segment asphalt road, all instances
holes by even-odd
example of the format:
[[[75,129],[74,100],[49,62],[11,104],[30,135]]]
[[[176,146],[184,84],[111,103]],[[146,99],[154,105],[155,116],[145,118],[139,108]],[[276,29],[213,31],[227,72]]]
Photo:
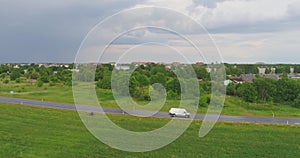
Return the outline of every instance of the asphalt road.
[[[49,108],[63,109],[70,110],[77,110],[89,112],[102,112],[114,114],[128,114],[126,113],[120,109],[114,108],[103,108],[103,109],[96,106],[92,106],[82,105],[76,107],[74,104],[67,104],[50,102],[31,100],[14,98],[0,97],[0,102],[7,103],[18,104],[26,106],[44,107]],[[270,117],[246,116],[235,116],[221,115],[218,121],[225,122],[235,122],[239,123],[243,122],[248,123],[271,124],[288,124],[299,125],[300,127],[300,118],[294,118],[274,117],[276,118]],[[128,110],[127,112],[131,114],[133,114],[137,116],[147,116],[151,113],[149,111],[135,110]],[[168,118],[170,117],[167,112],[156,112],[152,117]],[[193,115],[194,119],[199,120],[203,120],[205,115],[201,114],[196,114],[198,115]]]

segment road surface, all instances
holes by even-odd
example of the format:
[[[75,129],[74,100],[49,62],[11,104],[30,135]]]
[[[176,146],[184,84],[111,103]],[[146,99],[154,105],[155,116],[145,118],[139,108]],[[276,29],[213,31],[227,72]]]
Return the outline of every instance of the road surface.
[[[89,112],[102,112],[114,114],[124,114],[124,111],[120,109],[114,108],[103,108],[103,109],[96,106],[92,106],[82,105],[76,107],[74,104],[67,104],[50,102],[31,100],[14,98],[0,97],[0,102],[7,103],[18,104],[26,106],[44,107],[49,108],[63,109],[70,110],[77,110]],[[274,117],[276,118],[270,117],[246,116],[233,116],[221,115],[218,121],[225,122],[235,122],[239,123],[243,122],[248,123],[272,124],[288,124],[299,125],[300,127],[300,118],[294,118]],[[138,116],[145,116],[149,115],[149,111],[135,110],[128,110],[127,112],[131,114],[131,113]],[[166,118],[170,117],[167,112],[156,112],[152,117]],[[196,120],[203,120],[205,115],[201,114],[191,116]]]

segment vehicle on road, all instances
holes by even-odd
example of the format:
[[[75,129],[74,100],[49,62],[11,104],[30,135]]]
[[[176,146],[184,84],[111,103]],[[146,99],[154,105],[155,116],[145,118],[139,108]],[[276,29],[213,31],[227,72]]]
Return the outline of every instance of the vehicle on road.
[[[188,113],[186,109],[180,108],[172,108],[169,110],[169,114],[171,117],[175,117],[176,116],[189,118],[190,117],[190,113]]]

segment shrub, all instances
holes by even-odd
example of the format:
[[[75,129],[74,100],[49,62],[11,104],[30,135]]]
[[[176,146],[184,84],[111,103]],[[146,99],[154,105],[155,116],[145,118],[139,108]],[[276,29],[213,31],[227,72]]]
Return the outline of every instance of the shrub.
[[[42,87],[43,85],[43,81],[39,79],[38,78],[37,85],[38,87]]]
[[[3,83],[6,84],[10,83],[9,82],[8,78],[7,80],[6,78]]]
[[[20,77],[19,79],[18,77],[15,81],[17,82],[15,83],[20,83],[21,81]]]
[[[298,95],[296,99],[294,101],[294,107],[300,108],[300,95]]]
[[[244,101],[249,102],[255,102],[257,98],[257,93],[254,87],[251,83],[244,83],[241,85],[242,86],[238,88],[237,91],[238,96],[240,96]]]
[[[51,81],[50,80],[49,86],[52,86],[50,87],[55,86],[55,83]]]
[[[170,99],[179,99],[180,95],[179,97],[179,94],[171,90],[167,92],[167,98]]]
[[[206,96],[202,96],[202,94],[199,99],[199,106],[202,107],[208,107],[209,101],[210,103],[210,98]]]

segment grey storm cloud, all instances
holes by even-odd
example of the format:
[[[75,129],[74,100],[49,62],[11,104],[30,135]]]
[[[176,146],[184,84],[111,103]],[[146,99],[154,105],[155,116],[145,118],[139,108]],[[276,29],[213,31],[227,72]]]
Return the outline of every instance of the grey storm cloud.
[[[165,0],[100,0],[83,1],[79,0],[43,1],[33,0],[13,0],[11,1],[2,1],[0,7],[0,19],[1,23],[0,28],[0,63],[15,62],[73,62],[80,44],[87,34],[93,27],[104,19],[124,9],[139,6],[148,6],[169,7],[184,13],[193,18],[207,28],[209,32],[226,41],[242,42],[247,44],[236,44],[239,46],[247,45],[261,41],[269,41],[271,37],[256,36],[263,39],[256,39],[250,42],[247,34],[253,35],[266,33],[275,34],[280,31],[280,36],[276,37],[286,41],[279,41],[277,46],[286,49],[294,49],[290,52],[297,52],[299,48],[294,45],[287,48],[284,42],[289,41],[288,46],[292,38],[294,43],[298,42],[296,38],[291,36],[298,35],[300,20],[300,2],[297,0],[288,0],[286,1],[276,0],[172,0],[172,2]],[[149,39],[167,43],[182,43],[162,32],[158,32],[154,30],[146,30],[139,32],[131,32],[115,43],[124,45],[129,44],[143,43]],[[197,28],[189,28],[189,25],[184,25],[180,23],[181,19],[176,16],[169,15],[163,12],[153,12],[151,16],[155,18],[149,21],[143,17],[131,18],[149,24],[154,24],[158,23],[166,26],[170,25],[175,26],[183,33],[192,33],[197,34]],[[113,33],[113,29],[127,29],[132,24],[130,15],[115,23],[116,27],[112,24],[107,33]],[[163,16],[168,16],[169,22],[159,20]],[[289,31],[289,37],[284,33]],[[225,37],[223,34],[232,34]],[[104,33],[102,38],[106,38]],[[227,42],[222,42],[217,39],[222,44]],[[246,38],[237,38],[242,36]],[[138,14],[131,17],[139,16]],[[240,48],[237,50],[244,50]]]
[[[77,50],[85,36],[92,27],[108,16],[125,8],[134,6],[137,2],[137,0],[130,1],[102,0],[83,1],[79,0],[49,1],[27,0],[28,1],[16,0],[11,1],[2,1],[0,7],[0,18],[1,22],[0,31],[0,48],[1,56],[0,63],[13,62],[73,62]]]

